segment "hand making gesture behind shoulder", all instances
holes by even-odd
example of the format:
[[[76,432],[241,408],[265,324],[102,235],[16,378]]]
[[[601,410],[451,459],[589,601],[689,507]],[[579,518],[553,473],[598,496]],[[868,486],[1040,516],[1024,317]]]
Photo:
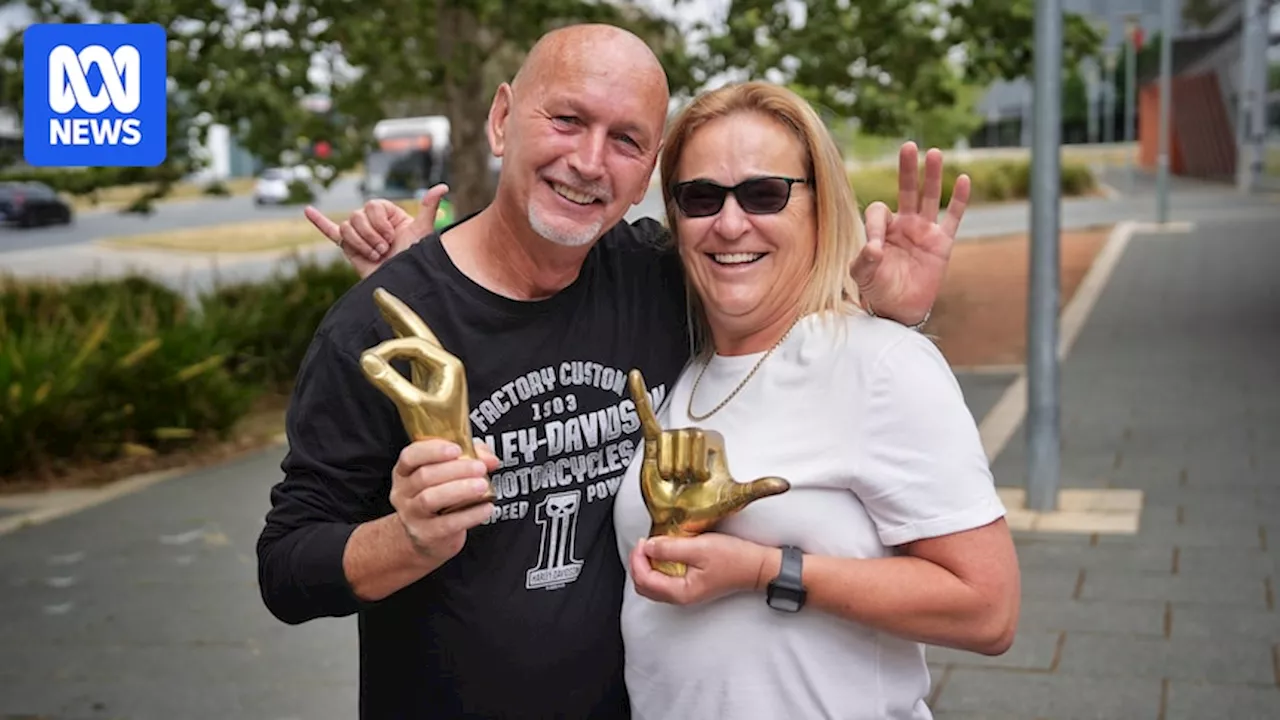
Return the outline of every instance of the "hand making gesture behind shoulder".
[[[362,279],[370,274],[390,258],[421,240],[434,230],[440,202],[449,189],[446,185],[438,184],[430,189],[422,198],[417,216],[412,216],[396,203],[382,199],[371,199],[339,225],[314,207],[308,206],[303,213],[320,233],[337,244]]]
[[[853,263],[851,273],[860,290],[864,308],[907,325],[914,325],[925,320],[941,289],[955,237],[969,201],[971,181],[967,175],[960,175],[955,182],[945,214],[939,218],[942,194],[943,157],[941,151],[933,148],[926,153],[923,188],[919,182],[919,159],[916,144],[908,142],[901,147],[899,158],[899,192],[897,212],[891,211],[884,202],[873,202],[865,211],[867,244]]]

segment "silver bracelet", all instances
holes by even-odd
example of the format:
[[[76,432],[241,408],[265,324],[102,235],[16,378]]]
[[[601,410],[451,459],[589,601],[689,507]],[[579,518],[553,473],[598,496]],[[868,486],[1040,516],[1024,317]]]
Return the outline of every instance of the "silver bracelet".
[[[905,326],[915,331],[920,331],[930,319],[932,307],[926,313],[923,319],[914,325]],[[870,302],[866,301],[866,311],[873,317],[892,320],[892,318],[884,318],[876,313]]]

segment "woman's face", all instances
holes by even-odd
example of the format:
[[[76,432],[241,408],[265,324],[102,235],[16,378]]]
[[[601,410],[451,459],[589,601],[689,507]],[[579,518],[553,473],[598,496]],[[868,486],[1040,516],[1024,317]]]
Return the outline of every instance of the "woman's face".
[[[759,113],[739,113],[711,121],[699,128],[688,140],[676,169],[676,201],[685,200],[676,217],[680,253],[689,278],[703,302],[714,336],[743,338],[793,316],[816,253],[816,211],[812,186],[804,182],[790,184],[780,179],[806,179],[806,152],[799,139],[779,122]],[[731,188],[751,179],[774,178],[739,190],[740,198],[729,192],[717,212],[712,212],[723,191],[704,185],[678,186],[692,180]]]

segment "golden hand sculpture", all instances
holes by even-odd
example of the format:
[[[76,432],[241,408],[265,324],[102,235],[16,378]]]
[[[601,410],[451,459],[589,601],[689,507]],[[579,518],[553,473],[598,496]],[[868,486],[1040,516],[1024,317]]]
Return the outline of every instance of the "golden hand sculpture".
[[[690,428],[663,431],[650,404],[642,374],[634,368],[629,374],[629,389],[641,423],[643,435],[643,457],[640,474],[642,496],[651,518],[650,537],[661,535],[691,537],[711,529],[721,520],[735,513],[756,500],[785,492],[790,489],[789,481],[778,477],[765,477],[749,483],[738,483],[731,476],[727,462],[723,437],[716,431]],[[682,563],[653,560],[651,564],[655,570],[674,577],[684,576],[688,568]]]
[[[407,433],[413,441],[440,438],[456,443],[465,457],[478,459],[470,429],[468,393],[464,367],[460,359],[446,351],[425,322],[404,303],[382,288],[376,288],[374,297],[383,317],[398,336],[362,352],[361,367],[365,377],[395,403]],[[412,381],[407,379],[390,364],[397,359],[409,359]],[[492,502],[496,497],[491,487],[482,502]],[[456,506],[445,512],[464,509]]]

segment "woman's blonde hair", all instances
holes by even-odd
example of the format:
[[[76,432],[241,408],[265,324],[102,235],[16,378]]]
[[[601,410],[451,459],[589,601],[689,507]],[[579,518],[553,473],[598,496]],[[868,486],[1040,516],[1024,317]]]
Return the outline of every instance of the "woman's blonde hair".
[[[747,82],[726,86],[700,95],[681,111],[669,126],[660,165],[660,176],[668,225],[672,240],[678,242],[678,210],[672,194],[677,168],[688,141],[697,130],[712,120],[740,113],[757,113],[777,121],[792,132],[805,148],[804,164],[816,203],[817,244],[814,265],[808,273],[801,299],[800,315],[816,313],[848,313],[859,307],[858,289],[850,274],[851,264],[865,243],[865,231],[841,153],[821,119],[808,102],[787,88],[764,82]],[[709,333],[704,306],[693,287],[687,291],[694,352],[709,351]]]

